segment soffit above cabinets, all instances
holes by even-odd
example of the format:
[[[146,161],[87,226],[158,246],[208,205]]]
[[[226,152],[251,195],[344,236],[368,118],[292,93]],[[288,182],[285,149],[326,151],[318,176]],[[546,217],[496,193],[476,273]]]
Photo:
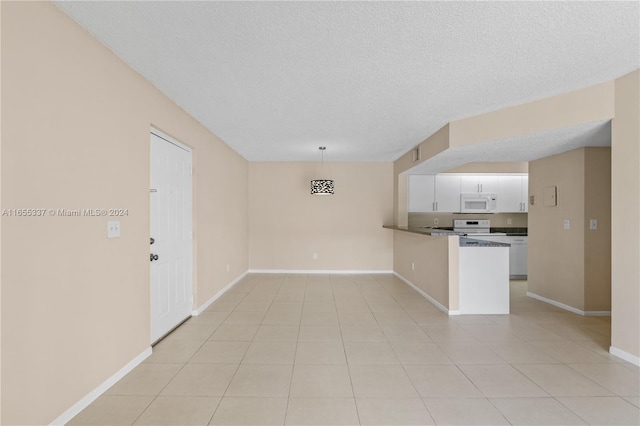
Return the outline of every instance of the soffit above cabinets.
[[[471,162],[523,162],[530,161],[583,147],[602,147],[611,146],[611,120],[604,120],[541,132],[534,133],[451,148],[430,158],[418,165],[406,171],[407,174],[438,174]]]
[[[639,2],[351,2],[93,1],[59,1],[54,3],[192,116],[250,161],[315,161],[318,146],[328,146],[328,161],[393,161],[451,121],[609,81],[640,67]]]

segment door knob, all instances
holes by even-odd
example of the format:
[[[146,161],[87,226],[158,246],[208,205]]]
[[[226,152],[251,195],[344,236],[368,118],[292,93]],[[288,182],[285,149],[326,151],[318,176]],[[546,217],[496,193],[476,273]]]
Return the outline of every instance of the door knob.
[[[158,258],[159,258],[157,254],[155,254],[151,253],[150,256],[150,261],[158,260]]]

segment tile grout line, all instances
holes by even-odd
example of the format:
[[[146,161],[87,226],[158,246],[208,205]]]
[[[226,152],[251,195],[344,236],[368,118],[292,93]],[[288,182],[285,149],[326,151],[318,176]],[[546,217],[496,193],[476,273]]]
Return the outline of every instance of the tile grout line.
[[[242,364],[242,362],[246,356],[253,341],[254,335],[246,350],[244,354],[237,365],[231,378],[224,391],[220,397],[219,401],[210,418],[207,425],[210,425],[214,418],[217,411],[220,407],[225,396],[239,369]],[[256,286],[255,284],[251,290],[246,294],[236,306],[232,312],[236,312],[237,307],[250,293]],[[209,337],[210,337],[214,334],[212,333]]]
[[[158,398],[164,390],[175,378],[184,368],[195,355],[204,345],[208,340],[224,321],[224,320],[219,324],[218,324],[208,337],[204,339],[202,343],[185,363],[182,364],[182,366],[171,378],[153,398],[150,402],[141,412],[135,419],[132,423],[133,426],[143,415]],[[171,334],[179,329],[178,327],[165,337],[169,337]],[[154,363],[157,364],[176,364],[174,363]],[[216,405],[216,410],[219,403],[219,401]],[[228,314],[225,318],[225,321],[228,316]],[[193,316],[189,318],[190,320]],[[147,364],[152,364],[151,362]]]
[[[354,387],[351,372],[349,360],[347,356],[345,343],[339,318],[337,311],[337,305],[336,308],[336,316],[338,319],[338,329],[340,333],[340,337],[342,344],[344,356],[350,383],[353,397],[353,402],[355,407],[357,419],[358,419],[358,424],[361,425],[361,421]],[[336,305],[335,295],[332,289],[332,293],[334,304]]]
[[[437,424],[433,415],[427,406],[424,400],[410,376],[407,372],[404,363],[400,362],[400,366],[401,366],[402,370],[411,384],[418,398],[428,414],[434,425]],[[423,330],[418,323],[409,315],[409,316],[420,329]],[[406,313],[409,313],[401,306]],[[391,345],[393,352],[396,352]],[[400,361],[399,357],[396,353],[399,361]],[[394,298],[396,301],[398,300]]]
[[[304,303],[306,295],[307,283],[308,279],[308,275],[309,274],[305,275],[304,290],[300,320],[298,323],[298,332],[296,342],[296,347],[294,352],[294,356],[289,387],[287,399],[285,407],[284,417],[283,422],[283,426],[286,425],[288,414],[289,405],[291,400],[291,391],[293,383],[296,361],[297,354],[302,320],[302,316],[304,311]]]

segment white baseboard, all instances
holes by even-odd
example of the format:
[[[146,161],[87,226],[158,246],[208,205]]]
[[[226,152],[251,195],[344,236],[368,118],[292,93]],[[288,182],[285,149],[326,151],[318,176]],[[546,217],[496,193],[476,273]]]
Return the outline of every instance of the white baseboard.
[[[252,273],[275,274],[391,274],[394,272],[390,270],[290,270],[268,269],[251,269],[247,272]]]
[[[460,315],[459,310],[451,311],[432,297],[401,275],[394,271],[393,274],[405,283],[411,287],[424,297],[431,303],[443,312],[449,315]]]
[[[633,364],[640,367],[640,357],[636,356],[613,346],[610,346],[609,350],[609,354],[610,353],[615,356]]]
[[[579,315],[586,316],[610,316],[612,311],[584,311],[562,303],[551,299],[549,299],[531,292],[527,291],[527,296],[544,302]]]
[[[192,310],[192,316],[197,316],[200,314],[232,287],[246,276],[250,271],[246,271],[231,282],[202,305],[197,309]]]
[[[52,425],[63,425],[70,421],[74,417],[88,406],[118,381],[141,363],[152,354],[152,348],[150,346],[137,356],[104,382],[97,387],[50,423]]]

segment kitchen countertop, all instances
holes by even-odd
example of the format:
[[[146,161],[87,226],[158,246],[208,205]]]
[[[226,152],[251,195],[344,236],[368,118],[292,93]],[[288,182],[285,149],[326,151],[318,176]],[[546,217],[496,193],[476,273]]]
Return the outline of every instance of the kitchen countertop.
[[[475,239],[466,237],[464,233],[441,228],[431,228],[427,227],[411,228],[404,226],[383,225],[383,228],[423,235],[428,236],[448,236],[455,235],[460,236],[460,247],[509,247],[510,244]]]
[[[461,235],[466,235],[463,233],[439,228],[421,227],[410,227],[404,226],[384,225],[383,228],[401,231],[418,234],[429,236],[438,236]]]
[[[489,241],[481,240],[465,237],[460,237],[460,247],[510,247],[512,244]]]
[[[528,234],[528,228],[524,227],[491,227],[490,230],[491,233],[497,232],[500,233],[506,233],[507,236],[527,236]]]

